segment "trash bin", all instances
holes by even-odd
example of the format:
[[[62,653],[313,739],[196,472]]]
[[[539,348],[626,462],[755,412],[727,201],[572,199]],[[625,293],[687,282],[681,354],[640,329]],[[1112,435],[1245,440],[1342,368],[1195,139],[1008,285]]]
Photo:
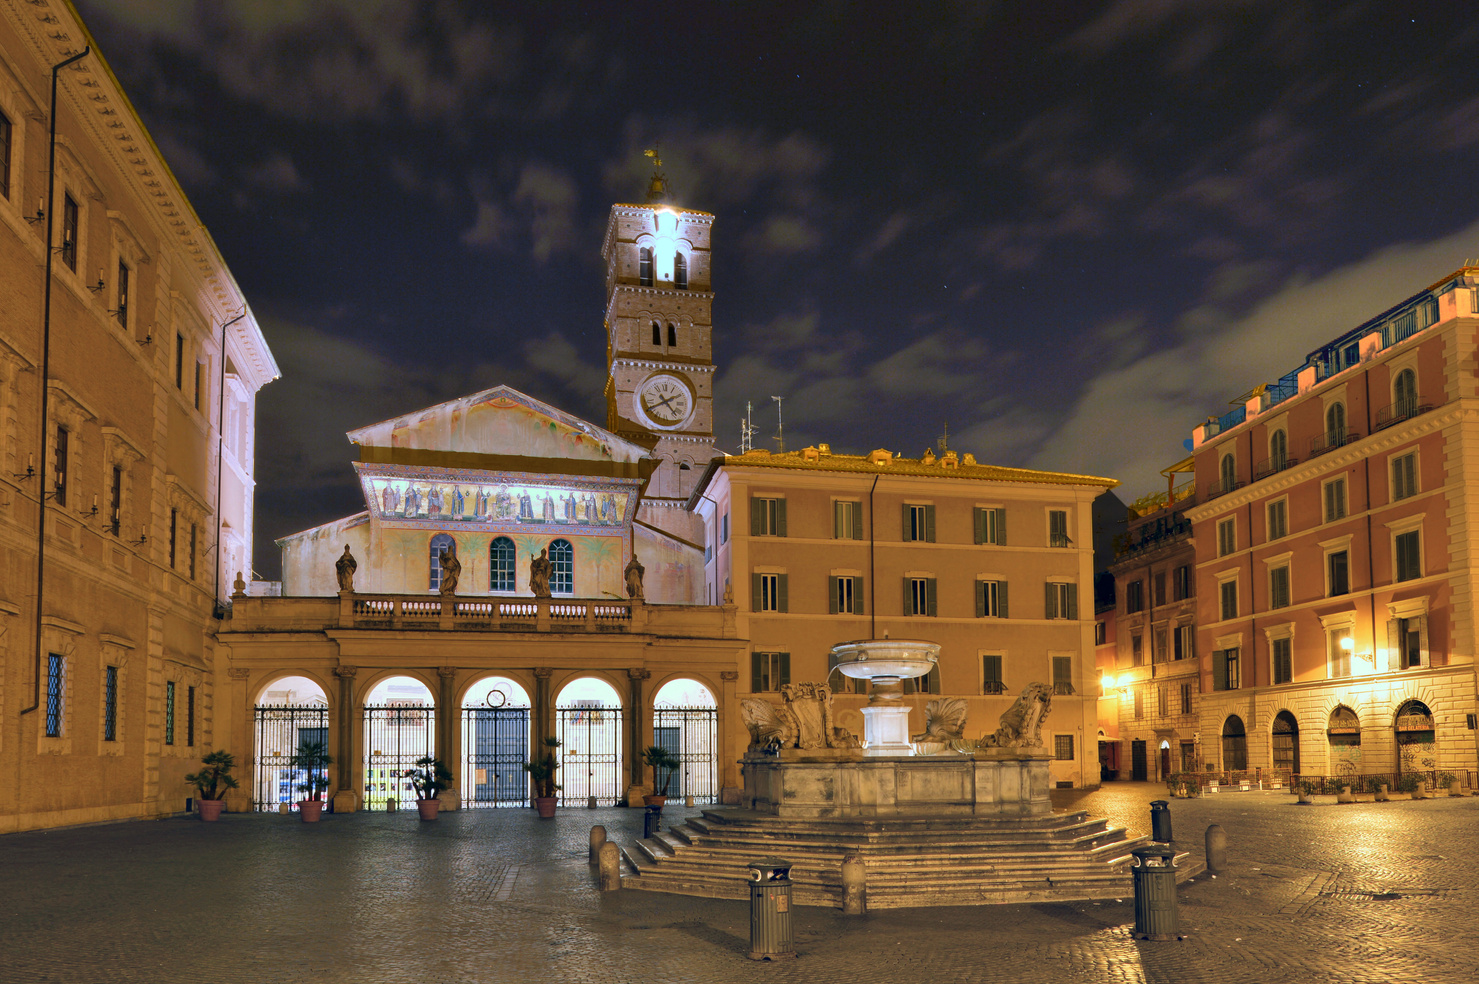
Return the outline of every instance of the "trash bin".
[[[662,806],[658,805],[645,806],[643,833],[643,838],[650,838],[660,830]]]
[[[1164,800],[1151,801],[1151,814],[1152,840],[1163,843],[1169,843],[1173,842],[1171,815],[1169,811],[1169,802]]]
[[[1132,870],[1135,904],[1135,924],[1133,936],[1153,941],[1177,940],[1179,933],[1179,925],[1176,892],[1175,850],[1168,845],[1160,844],[1132,850]]]
[[[750,884],[751,918],[751,950],[748,956],[753,960],[795,957],[791,914],[792,884],[790,877],[792,862],[772,858],[749,862],[748,876]]]

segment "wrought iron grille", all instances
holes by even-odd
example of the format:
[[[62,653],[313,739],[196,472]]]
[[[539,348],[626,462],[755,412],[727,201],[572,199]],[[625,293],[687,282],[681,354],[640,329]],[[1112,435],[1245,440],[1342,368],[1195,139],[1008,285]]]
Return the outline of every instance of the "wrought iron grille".
[[[57,654],[49,654],[48,662],[46,728],[46,737],[57,737],[61,735],[62,721],[64,674],[64,657]]]
[[[679,797],[693,796],[696,805],[717,803],[718,781],[717,712],[714,708],[692,707],[656,707],[654,711],[654,743],[665,748],[679,759],[680,767],[674,774],[667,795]]]
[[[104,741],[115,741],[117,736],[116,724],[117,720],[117,692],[118,670],[116,666],[108,665],[105,672],[104,707]]]
[[[253,809],[260,811],[277,811],[280,804],[287,803],[293,810],[302,796],[298,787],[308,779],[304,770],[292,768],[290,760],[303,743],[328,744],[328,710],[325,705],[262,705],[254,707],[255,756],[253,774]]]
[[[530,712],[528,708],[501,708],[464,708],[462,716],[464,763],[461,785],[463,807],[478,808],[526,806],[530,803],[530,783],[522,767],[529,757]]]
[[[622,797],[622,709],[618,707],[576,707],[558,709],[558,736],[561,740],[560,757],[561,764],[557,777],[560,804],[584,805],[594,795],[600,805],[612,805]]]
[[[414,809],[415,790],[402,774],[420,758],[435,755],[435,708],[426,706],[404,706],[380,705],[365,707],[365,801],[368,809],[384,809],[388,799],[395,797],[399,809]]]

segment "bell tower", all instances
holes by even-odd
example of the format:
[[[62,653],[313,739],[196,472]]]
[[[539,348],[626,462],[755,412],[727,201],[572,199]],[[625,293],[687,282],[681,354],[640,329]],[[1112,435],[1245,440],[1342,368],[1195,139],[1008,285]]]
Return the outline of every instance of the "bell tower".
[[[650,151],[655,166],[645,204],[613,204],[601,252],[606,264],[606,327],[608,347],[607,428],[624,437],[655,444],[653,454],[661,460],[644,496],[644,520],[682,537],[690,536],[688,517],[682,507],[713,452],[713,379],[711,307],[711,232],[714,215],[671,204],[660,160]]]

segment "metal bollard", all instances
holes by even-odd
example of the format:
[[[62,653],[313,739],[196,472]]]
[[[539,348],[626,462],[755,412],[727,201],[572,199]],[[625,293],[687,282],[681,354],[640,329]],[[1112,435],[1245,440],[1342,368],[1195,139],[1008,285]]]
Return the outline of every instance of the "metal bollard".
[[[600,847],[598,858],[598,878],[599,888],[602,892],[619,890],[621,886],[620,881],[620,851],[614,842],[608,841]]]
[[[842,906],[844,914],[859,915],[866,913],[866,866],[863,858],[856,854],[848,854],[843,860],[841,866]]]
[[[692,794],[685,796],[685,808],[694,808],[695,804],[695,798]]]
[[[587,807],[589,809],[598,809],[597,796],[589,796]]]
[[[604,825],[593,825],[590,832],[589,853],[589,863],[594,864],[598,863],[600,849],[607,841],[607,833]]]
[[[1135,900],[1135,925],[1133,935],[1137,938],[1154,941],[1178,940],[1179,933],[1176,885],[1175,851],[1171,847],[1158,845],[1133,850],[1132,870]]]
[[[658,805],[645,806],[643,833],[643,838],[649,838],[655,835],[661,828],[662,806]]]
[[[1205,835],[1205,858],[1206,868],[1209,873],[1217,874],[1226,869],[1227,836],[1219,824],[1212,824],[1207,829]]]
[[[387,812],[395,812],[398,805],[396,799],[393,797],[387,797],[385,808]]]
[[[750,959],[757,960],[796,957],[791,915],[792,885],[790,878],[791,863],[780,859],[768,858],[749,863],[751,931],[751,944]]]
[[[1151,814],[1152,840],[1163,843],[1169,843],[1173,841],[1171,817],[1169,809],[1169,802],[1164,800],[1151,801]]]

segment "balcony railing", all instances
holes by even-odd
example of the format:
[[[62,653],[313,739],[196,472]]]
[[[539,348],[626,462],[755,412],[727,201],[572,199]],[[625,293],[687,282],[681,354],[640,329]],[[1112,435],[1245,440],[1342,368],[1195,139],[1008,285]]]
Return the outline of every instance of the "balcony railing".
[[[1065,533],[1055,533],[1050,533],[1050,547],[1059,548],[1069,548],[1072,544],[1072,539]]]
[[[1299,459],[1286,456],[1270,458],[1258,463],[1254,470],[1254,481],[1257,481],[1299,464]]]
[[[1433,404],[1422,402],[1416,399],[1401,400],[1381,409],[1377,412],[1373,429],[1380,430],[1425,413],[1433,409]]]
[[[385,627],[402,628],[442,627],[462,629],[492,629],[540,631],[626,632],[634,621],[634,612],[641,604],[628,601],[533,599],[449,599],[392,595],[354,595],[343,598],[348,605],[348,623],[356,627]],[[346,622],[341,604],[341,626]]]
[[[1311,437],[1308,456],[1312,458],[1361,439],[1362,434],[1342,429]]]
[[[1204,501],[1209,501],[1228,493],[1244,487],[1245,483],[1236,479],[1229,480],[1219,480],[1208,484],[1204,494]]]

